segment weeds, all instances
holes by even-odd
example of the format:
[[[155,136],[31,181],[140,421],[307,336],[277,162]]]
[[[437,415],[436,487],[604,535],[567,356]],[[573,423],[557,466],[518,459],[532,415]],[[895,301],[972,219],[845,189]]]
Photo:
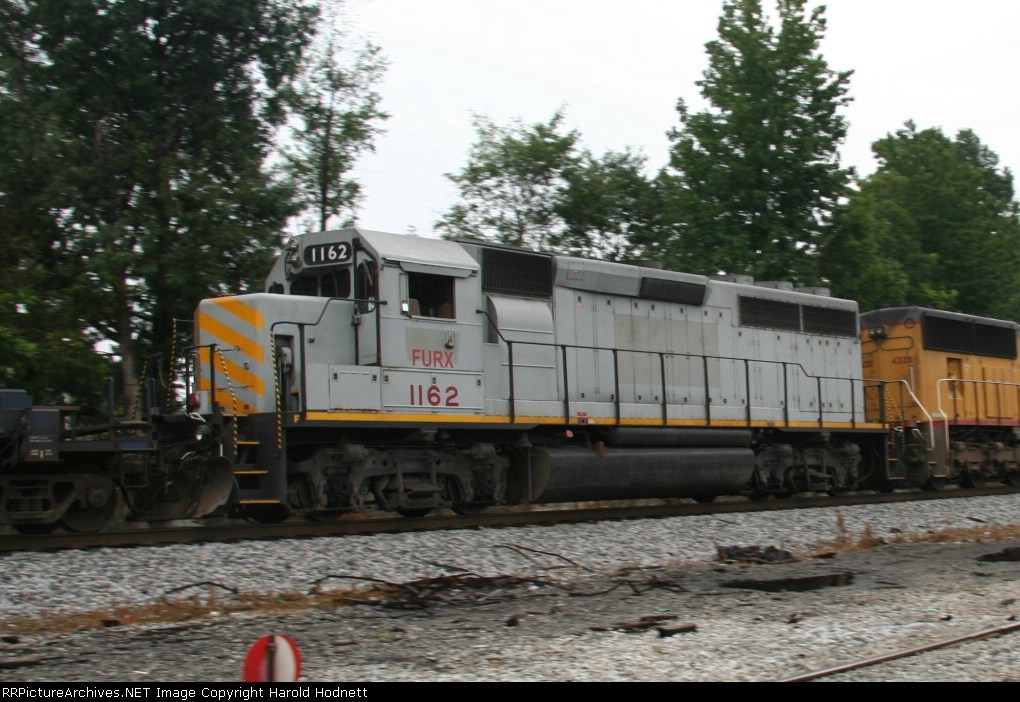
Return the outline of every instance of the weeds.
[[[850,552],[861,551],[884,545],[899,544],[934,543],[981,543],[1020,538],[1020,525],[1007,525],[983,524],[970,527],[949,527],[942,529],[931,529],[921,532],[891,531],[889,535],[883,537],[876,535],[870,523],[865,522],[858,536],[852,533],[842,513],[837,512],[835,534],[831,540],[821,542],[807,555],[812,556],[837,552]]]
[[[211,587],[208,594],[179,599],[164,598],[154,603],[75,613],[46,613],[33,617],[11,618],[4,622],[0,631],[7,635],[37,634],[41,631],[56,633],[85,629],[95,629],[134,624],[178,624],[241,614],[278,614],[320,607],[329,608],[358,603],[376,603],[382,595],[373,588],[366,589],[336,590],[306,594],[296,592],[274,593],[240,593],[228,598],[220,597]]]

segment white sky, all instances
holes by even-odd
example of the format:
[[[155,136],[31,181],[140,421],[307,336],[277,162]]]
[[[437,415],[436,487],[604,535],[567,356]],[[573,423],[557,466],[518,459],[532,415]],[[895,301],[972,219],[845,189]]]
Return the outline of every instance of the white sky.
[[[647,156],[650,173],[664,165],[668,157],[667,130],[677,125],[676,100],[682,96],[694,110],[704,106],[695,83],[707,67],[704,43],[716,38],[723,0],[346,0],[346,14],[354,32],[378,43],[391,64],[379,89],[390,117],[373,153],[362,157],[357,173],[366,195],[359,217],[360,227],[430,236],[434,222],[456,201],[456,191],[443,174],[460,171],[475,137],[471,115],[482,114],[504,127],[518,117],[528,124],[548,120],[561,106],[566,112],[565,128],[580,130],[583,145],[597,154],[630,146]],[[828,28],[821,52],[833,70],[855,70],[850,82],[849,135],[842,150],[842,161],[867,175],[876,168],[869,145],[913,118],[919,128],[940,127],[952,138],[960,128],[971,128],[1014,174],[1020,166],[1020,89],[1015,74],[1020,68],[1020,2],[1013,0],[828,0]]]

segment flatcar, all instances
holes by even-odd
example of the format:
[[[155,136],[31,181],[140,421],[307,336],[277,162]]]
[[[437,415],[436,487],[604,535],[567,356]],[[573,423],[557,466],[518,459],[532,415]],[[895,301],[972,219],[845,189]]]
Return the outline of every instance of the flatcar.
[[[4,389],[0,391],[0,524],[9,524],[25,534],[47,533],[59,527],[76,532],[98,531],[121,517],[152,520],[169,520],[204,516],[228,503],[233,490],[233,467],[214,445],[212,433],[202,416],[150,412],[145,420],[126,420],[111,413],[101,419],[82,417],[79,407],[63,405],[37,406],[24,390]],[[113,407],[111,383],[109,405]]]

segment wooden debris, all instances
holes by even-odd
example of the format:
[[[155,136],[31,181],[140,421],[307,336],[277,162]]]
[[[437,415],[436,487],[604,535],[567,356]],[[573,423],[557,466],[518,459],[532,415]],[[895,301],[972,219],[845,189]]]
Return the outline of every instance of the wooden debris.
[[[505,575],[486,577],[468,573],[459,573],[399,583],[363,576],[330,574],[315,580],[310,594],[324,594],[320,584],[331,579],[352,580],[373,583],[378,586],[368,590],[343,593],[343,598],[351,603],[371,605],[399,609],[422,609],[443,604],[483,604],[513,597],[512,588],[547,583],[531,578]]]
[[[797,561],[790,552],[770,546],[763,549],[758,546],[717,546],[717,560],[724,562],[769,563],[791,563]]]
[[[693,623],[686,623],[670,626],[662,626],[658,627],[660,638],[667,638],[678,634],[691,633],[697,632],[697,625]]]
[[[42,664],[43,660],[42,658],[33,657],[31,658],[5,659],[0,659],[0,669],[14,669]]]

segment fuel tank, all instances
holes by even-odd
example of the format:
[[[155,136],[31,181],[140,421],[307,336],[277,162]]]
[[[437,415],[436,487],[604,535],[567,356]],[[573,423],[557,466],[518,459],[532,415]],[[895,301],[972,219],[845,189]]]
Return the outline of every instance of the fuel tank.
[[[646,448],[609,446],[601,448],[569,447],[532,447],[515,456],[509,475],[505,498],[510,503],[525,502],[538,503],[655,498],[705,497],[738,493],[750,483],[754,467],[754,454],[750,448],[730,447],[652,447]]]

